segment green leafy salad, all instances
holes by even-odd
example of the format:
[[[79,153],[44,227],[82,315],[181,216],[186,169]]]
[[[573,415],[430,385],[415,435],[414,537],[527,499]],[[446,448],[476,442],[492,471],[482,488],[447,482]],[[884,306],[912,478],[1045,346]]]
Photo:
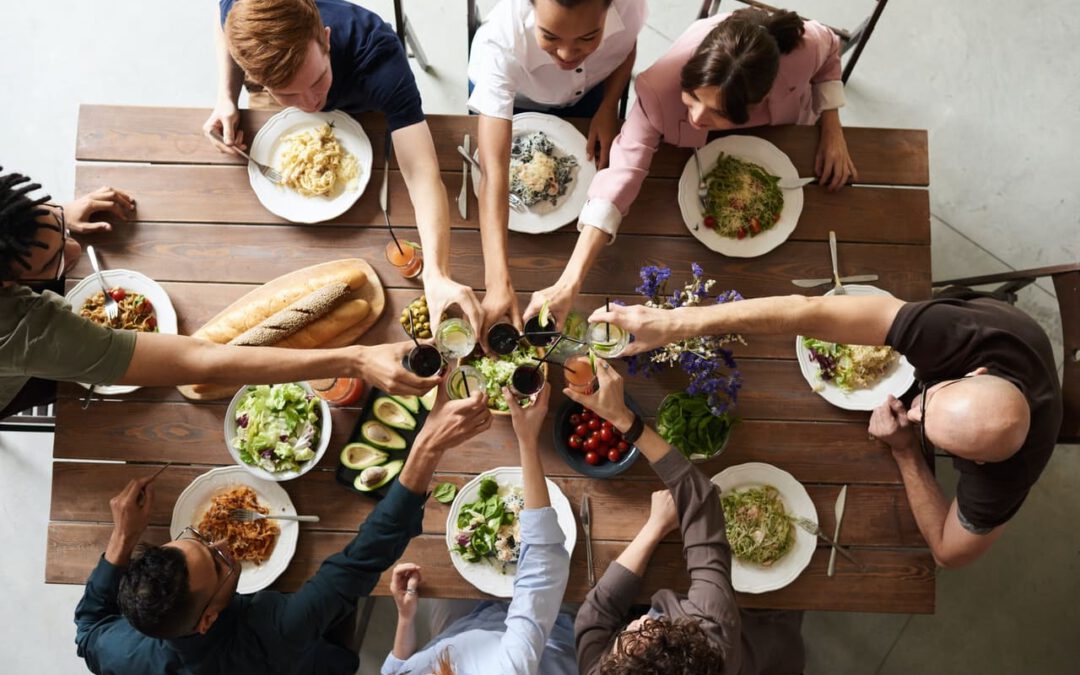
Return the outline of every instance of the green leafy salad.
[[[808,351],[811,360],[818,365],[821,379],[826,382],[830,382],[846,392],[873,387],[888,371],[894,363],[898,361],[899,354],[888,346],[849,345],[829,342],[803,336],[802,342]]]
[[[519,347],[509,355],[503,356],[483,356],[467,363],[477,369],[485,381],[485,392],[488,398],[488,405],[491,409],[504,412],[509,411],[509,406],[502,393],[502,387],[509,387],[514,370],[520,365],[534,363],[538,353],[534,347],[527,345]],[[518,401],[524,406],[528,405],[529,399],[525,398]]]
[[[319,439],[320,419],[318,399],[311,395],[298,383],[250,386],[240,401],[235,411],[236,434],[232,444],[244,462],[274,473],[299,470],[301,463],[313,460]]]
[[[689,394],[680,392],[668,395],[663,401],[657,413],[657,431],[662,438],[692,460],[707,459],[717,454],[724,446],[733,422],[727,415],[716,416],[709,407],[707,396],[700,394]]]
[[[723,495],[721,500],[725,518],[727,536],[734,555],[741,560],[767,567],[772,565],[790,551],[795,541],[793,527],[779,493],[775,487],[766,485],[731,491]]]
[[[520,550],[520,532],[519,513],[524,507],[524,500],[520,488],[504,488],[501,492],[497,481],[491,478],[485,478],[481,480],[476,500],[462,506],[457,518],[454,551],[460,554],[465,561],[472,563],[486,561],[494,565],[504,574],[517,562]]]

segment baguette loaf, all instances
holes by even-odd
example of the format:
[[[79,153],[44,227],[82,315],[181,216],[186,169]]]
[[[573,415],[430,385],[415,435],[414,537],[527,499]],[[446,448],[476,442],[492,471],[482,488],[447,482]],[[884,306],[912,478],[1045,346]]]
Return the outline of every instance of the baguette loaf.
[[[260,293],[261,289],[252,292],[250,301],[222,315],[217,316],[196,332],[193,336],[221,344],[226,343],[259,324],[263,321],[308,295],[329,285],[340,283],[346,284],[349,292],[355,291],[363,286],[367,281],[364,271],[357,266],[349,265],[314,276],[269,293]]]
[[[365,320],[370,312],[370,305],[365,299],[353,299],[340,304],[324,317],[307,326],[293,335],[274,344],[275,347],[310,349],[318,348],[324,345],[353,326]]]
[[[245,346],[266,346],[275,344],[301,330],[332,311],[350,291],[348,285],[343,282],[335,282],[309,294],[261,322],[257,325],[229,341],[229,344]]]

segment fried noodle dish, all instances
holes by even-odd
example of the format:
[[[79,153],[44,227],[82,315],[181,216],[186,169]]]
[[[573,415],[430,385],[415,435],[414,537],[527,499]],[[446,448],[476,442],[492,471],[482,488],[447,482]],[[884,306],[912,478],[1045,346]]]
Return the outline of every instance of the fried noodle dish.
[[[260,504],[254,490],[246,486],[240,486],[214,496],[209,506],[196,528],[201,533],[212,541],[226,540],[234,556],[237,561],[250,561],[260,565],[272,555],[280,530],[275,520],[259,520],[251,522],[231,522],[228,517],[230,511],[234,509],[248,509],[267,515],[270,509]]]
[[[141,294],[130,292],[120,287],[114,287],[109,290],[109,295],[117,302],[119,310],[117,319],[114,323],[109,320],[105,310],[105,298],[103,292],[99,292],[89,297],[84,303],[80,311],[81,316],[99,324],[115,328],[131,330],[139,332],[158,332],[158,327],[154,308],[150,300]]]
[[[822,380],[833,383],[846,392],[873,387],[899,359],[898,353],[890,347],[840,344],[803,337],[803,345],[808,349],[811,360],[818,365]]]
[[[554,207],[558,203],[558,199],[565,194],[569,185],[573,179],[572,170],[578,163],[576,158],[571,155],[557,156],[555,146],[544,132],[536,132],[514,138],[511,148],[510,171],[510,192],[520,198],[526,206],[530,207],[542,201],[550,201]]]
[[[790,551],[795,541],[793,528],[779,493],[775,487],[766,485],[728,492],[721,498],[726,524],[726,531],[733,554],[741,560],[767,567],[772,565]]]
[[[705,176],[707,186],[705,226],[726,237],[742,239],[748,236],[753,237],[773,227],[780,217],[783,207],[783,196],[778,184],[779,178],[770,174],[761,166],[722,154],[715,165]]]
[[[283,184],[306,196],[327,196],[339,186],[352,187],[359,175],[359,165],[355,156],[345,151],[334,134],[332,124],[326,123],[319,127],[298,132],[285,137],[279,170],[283,177]]]

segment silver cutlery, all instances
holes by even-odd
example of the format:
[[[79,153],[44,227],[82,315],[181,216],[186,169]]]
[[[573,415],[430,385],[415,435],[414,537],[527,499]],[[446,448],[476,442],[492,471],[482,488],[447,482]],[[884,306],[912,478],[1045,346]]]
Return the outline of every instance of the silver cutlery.
[[[389,168],[392,151],[392,142],[389,132],[385,135],[384,148],[384,170],[379,195],[379,203],[385,219],[387,227],[389,228],[388,209],[388,194]]]
[[[461,188],[458,197],[458,207],[460,216],[463,220],[467,219],[467,190],[469,174],[469,162],[463,161],[463,175]],[[469,135],[465,133],[463,144],[463,148],[468,155],[470,152],[471,144]]]
[[[228,520],[232,522],[253,522],[265,519],[305,522],[319,522],[319,516],[275,514],[267,515],[248,509],[239,508],[237,509],[231,509],[228,514]]]
[[[799,189],[811,183],[817,182],[817,177],[812,176],[810,177],[802,177],[791,179],[780,179],[778,183],[778,188],[785,190]]]
[[[834,283],[836,279],[828,278],[814,278],[812,279],[797,279],[791,281],[795,286],[803,288],[809,288]],[[877,281],[880,277],[875,274],[867,274],[865,275],[857,275],[842,277],[839,280],[844,283],[857,283]]]
[[[844,485],[840,492],[835,505],[835,513],[836,523],[833,538],[834,542],[838,543],[840,531],[846,503],[847,485]],[[827,571],[827,576],[831,577],[834,575],[837,549],[834,545],[830,554]]]
[[[591,534],[591,515],[589,498],[588,494],[583,495],[579,514],[586,540],[586,549],[587,563],[588,581],[590,588],[595,586],[595,580],[592,543]]]
[[[275,184],[283,182],[283,176],[276,170],[255,160],[247,153],[238,147],[230,146],[235,151],[253,163],[263,176]],[[215,130],[208,132],[212,138],[220,143],[224,144],[225,142],[221,134]]]
[[[817,523],[807,518],[788,516],[789,520],[804,530],[813,535],[820,538],[836,550],[847,559],[854,564],[862,568],[862,564],[851,554],[847,548],[838,544],[821,530]]]
[[[462,146],[458,146],[457,151],[469,164],[475,168],[479,176],[483,177],[483,172],[481,167],[477,160]],[[527,208],[522,200],[516,195],[512,193],[508,193],[508,202],[511,208],[519,212],[525,212]]]
[[[829,242],[833,276],[835,283],[833,290],[833,295],[845,295],[846,291],[843,287],[838,271],[837,254],[837,245],[835,231],[829,231]]]
[[[119,306],[117,302],[110,294],[109,289],[106,283],[93,245],[88,245],[86,248],[87,255],[104,296],[104,307],[106,315],[110,323],[115,323],[119,316]]]
[[[708,214],[707,202],[708,188],[705,180],[705,176],[697,147],[692,149],[693,155],[698,175],[698,179],[697,194],[700,208],[703,214]],[[698,225],[694,224],[693,229],[698,229]]]

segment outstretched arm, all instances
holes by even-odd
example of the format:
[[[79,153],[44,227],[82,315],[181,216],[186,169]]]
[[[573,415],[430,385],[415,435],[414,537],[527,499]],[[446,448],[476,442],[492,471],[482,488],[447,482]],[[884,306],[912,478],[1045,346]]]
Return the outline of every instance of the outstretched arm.
[[[478,151],[482,174],[479,185],[479,218],[485,270],[485,294],[483,303],[485,316],[484,336],[488,327],[506,318],[520,329],[522,322],[508,267],[509,179],[509,168],[512,128],[512,120],[481,114],[478,125]]]

